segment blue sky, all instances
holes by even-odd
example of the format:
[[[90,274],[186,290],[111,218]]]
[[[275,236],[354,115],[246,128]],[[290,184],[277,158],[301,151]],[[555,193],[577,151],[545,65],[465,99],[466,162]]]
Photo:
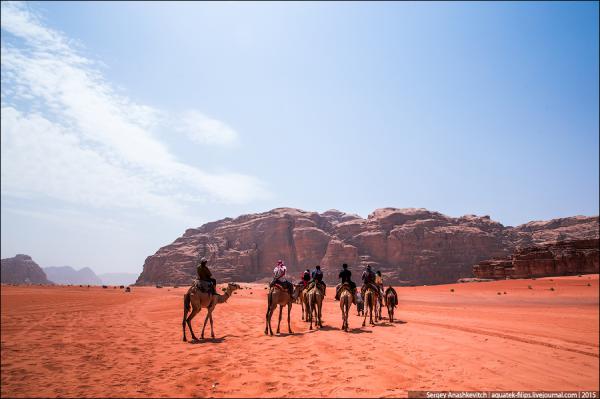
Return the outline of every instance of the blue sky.
[[[334,208],[366,216],[379,207],[423,207],[450,215],[485,214],[506,225],[580,214],[598,215],[599,61],[598,2],[348,3],[142,3],[2,2],[2,258],[25,252],[43,265],[90,266],[97,272],[140,271],[145,258],[189,228],[217,219],[286,206],[319,211]]]

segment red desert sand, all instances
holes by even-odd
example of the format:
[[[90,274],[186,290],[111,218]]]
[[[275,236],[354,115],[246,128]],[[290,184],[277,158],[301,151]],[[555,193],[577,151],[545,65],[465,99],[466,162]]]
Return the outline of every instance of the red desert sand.
[[[599,298],[598,275],[398,288],[399,304],[393,325],[384,320],[378,326],[361,328],[362,321],[353,305],[349,333],[341,331],[341,311],[329,288],[323,309],[324,329],[311,331],[301,319],[300,306],[294,304],[292,314],[294,335],[288,335],[284,316],[281,336],[264,336],[266,300],[264,285],[246,284],[224,304],[218,305],[214,313],[216,339],[195,344],[182,342],[183,295],[188,288],[134,287],[131,293],[98,287],[29,287],[1,286],[1,393],[3,397],[50,397],[61,396],[92,397],[182,397],[187,396],[248,397],[387,397],[407,396],[407,390],[599,390]],[[199,337],[205,310],[192,322]]]

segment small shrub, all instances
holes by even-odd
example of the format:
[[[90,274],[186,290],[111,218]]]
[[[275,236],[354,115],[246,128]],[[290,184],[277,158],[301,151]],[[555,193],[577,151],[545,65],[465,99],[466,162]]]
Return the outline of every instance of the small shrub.
[[[551,291],[555,291],[554,287],[551,287],[550,289]]]
[[[506,295],[507,293],[505,290],[504,294]]]
[[[452,289],[450,289],[450,292],[454,292],[455,291],[452,287]]]
[[[497,295],[501,295],[501,292],[497,292]]]
[[[589,283],[587,283],[587,286],[590,287],[592,285]]]
[[[530,285],[528,285],[528,289],[532,289],[532,286]]]

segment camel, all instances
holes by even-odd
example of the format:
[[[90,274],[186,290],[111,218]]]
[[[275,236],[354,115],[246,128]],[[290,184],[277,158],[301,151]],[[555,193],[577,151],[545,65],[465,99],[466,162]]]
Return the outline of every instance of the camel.
[[[378,314],[376,308],[378,301],[378,292],[372,286],[368,286],[365,291],[364,298],[364,302],[366,307],[366,311],[364,313],[364,318],[362,326],[365,327],[367,314],[369,314],[370,318],[370,325],[376,325],[373,321],[373,314],[375,309],[375,322],[379,321],[378,320]]]
[[[324,289],[321,288],[319,284],[316,283],[307,293],[308,301],[309,320],[310,324],[309,329],[312,330],[313,320],[313,312],[314,314],[314,318],[316,319],[315,324],[316,327],[322,327],[322,304],[325,294]]]
[[[388,318],[390,322],[393,322],[394,318],[394,309],[397,305],[398,303],[398,298],[396,293],[391,286],[386,290],[385,295],[385,302],[387,307],[388,313]]]
[[[207,308],[207,314],[202,328],[201,339],[204,339],[204,332],[208,320],[210,320],[211,338],[215,338],[213,327],[213,322],[212,313],[217,304],[223,303],[227,301],[234,291],[241,288],[237,283],[229,283],[223,295],[202,292],[194,285],[188,289],[187,293],[184,296],[184,311],[182,324],[183,328],[183,342],[187,341],[186,334],[186,322],[191,333],[193,342],[198,340],[194,333],[191,325],[191,321],[202,308]],[[188,315],[191,306],[191,313]]]
[[[308,311],[308,298],[306,294],[306,289],[305,289],[303,284],[299,284],[298,286],[300,290],[299,293],[298,297],[298,301],[301,305],[302,311],[302,319],[303,321],[307,321],[309,320]]]
[[[277,306],[279,305],[279,319],[276,333],[280,334],[280,325],[282,317],[282,309],[284,305],[287,305],[288,323],[288,333],[293,334],[291,327],[290,314],[293,301],[297,298],[300,290],[299,286],[295,285],[292,296],[290,298],[289,292],[285,289],[281,289],[275,285],[270,288],[267,295],[268,299],[268,304],[266,316],[266,320],[265,335],[269,334],[273,335],[271,324],[271,318]]]
[[[351,306],[353,302],[353,297],[350,286],[344,283],[340,289],[339,297],[340,299],[340,306],[342,313],[342,330],[348,331],[348,318]]]

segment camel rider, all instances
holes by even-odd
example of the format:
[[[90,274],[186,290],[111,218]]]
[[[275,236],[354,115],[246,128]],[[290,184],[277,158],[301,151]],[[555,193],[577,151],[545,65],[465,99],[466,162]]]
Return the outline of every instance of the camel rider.
[[[293,295],[293,285],[285,278],[286,270],[286,266],[282,260],[278,260],[276,265],[273,271],[274,277],[269,286],[272,287],[276,283],[282,286],[288,290],[290,297],[294,296]]]
[[[210,282],[211,292],[212,294],[216,294],[216,279],[212,278],[212,274],[207,266],[207,260],[204,256],[200,260],[200,264],[197,269],[198,280],[203,281]]]
[[[340,290],[339,290],[344,283],[348,283],[350,286],[353,295],[356,288],[356,284],[351,280],[351,274],[352,274],[350,270],[348,270],[348,266],[345,262],[342,266],[342,270],[339,274],[339,278],[341,279],[341,285],[340,283],[338,287],[336,287],[336,295],[335,299],[339,301],[339,298]]]
[[[323,280],[323,273],[321,270],[320,265],[316,265],[315,270],[313,270],[311,275],[312,279],[312,281],[316,284],[322,284],[324,289],[323,296],[325,296],[326,286],[325,282]]]
[[[383,303],[382,298],[383,300],[384,289],[383,278],[381,273],[382,272],[378,270],[376,273],[375,280],[375,284],[377,287],[379,291],[379,301],[381,305]]]
[[[304,290],[307,286],[311,279],[311,273],[309,269],[307,269],[303,272],[302,279]]]
[[[379,289],[380,293],[384,294],[383,293],[384,287],[383,278],[381,273],[382,272],[378,270],[376,273],[375,280],[375,284]]]
[[[363,287],[362,285],[361,292],[361,293],[364,298],[364,294],[368,285],[371,285],[373,288],[378,289],[378,288],[375,284],[375,274],[369,264],[366,268],[362,275]]]

